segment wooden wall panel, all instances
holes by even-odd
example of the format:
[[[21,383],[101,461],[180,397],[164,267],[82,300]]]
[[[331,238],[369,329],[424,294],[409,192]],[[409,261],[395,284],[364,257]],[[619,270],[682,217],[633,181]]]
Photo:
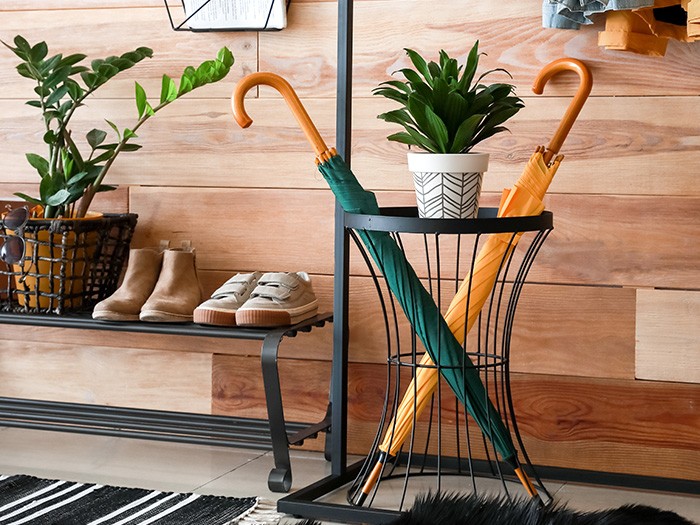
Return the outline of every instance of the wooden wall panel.
[[[288,28],[278,34],[260,33],[259,41],[260,55],[260,70],[274,72],[283,76],[291,83],[297,93],[304,99],[310,99],[322,97],[334,99],[336,92],[336,53],[337,16],[338,10],[336,2],[318,2],[298,3],[292,2],[288,14]],[[276,91],[269,88],[260,88],[260,97],[279,97]],[[304,49],[303,53],[295,51]],[[357,2],[354,7],[360,7]]]
[[[612,105],[606,97],[591,97],[584,107],[561,151],[566,156],[548,192],[551,193],[646,195],[700,195],[695,179],[700,165],[698,145],[700,110],[695,109],[693,97],[666,97],[620,97]],[[510,187],[519,176],[536,146],[548,143],[566,110],[574,90],[570,90],[562,96],[534,96],[528,86],[518,91],[526,106],[507,124],[512,133],[501,133],[484,142],[478,148],[490,154],[489,170],[484,178],[484,191],[500,191],[505,187]],[[396,126],[377,119],[376,115],[398,106],[384,98],[376,97],[371,99],[359,98],[354,101],[353,169],[365,186],[372,189],[412,189],[412,180],[406,166],[406,147],[386,141],[386,136],[396,131]],[[561,83],[558,78],[551,81],[553,90]],[[646,207],[645,213],[654,212]],[[676,162],[680,156],[684,162]]]
[[[640,383],[633,380],[596,380],[558,376],[517,374],[512,376],[513,395],[518,424],[531,459],[538,464],[601,471],[647,475],[653,467],[654,475],[700,481],[697,463],[700,459],[700,413],[693,401],[700,393],[699,386],[668,383]],[[366,454],[377,430],[386,381],[384,365],[356,364],[350,367],[349,400],[349,453]],[[214,412],[264,417],[265,406],[261,380],[257,380],[258,363],[254,360],[226,356],[216,360],[214,379]],[[308,362],[301,366],[293,360],[284,359],[280,365],[283,393],[289,401],[285,408],[289,418],[313,419],[313,415],[322,415],[325,402],[327,363]],[[453,425],[444,426],[444,450],[455,453]],[[455,420],[446,407],[442,421]],[[320,450],[323,442],[310,442],[307,446]],[[454,407],[449,401],[442,406]],[[479,437],[475,436],[474,443],[478,445]]]
[[[562,282],[650,287],[685,288],[688,284],[700,282],[700,262],[698,249],[700,237],[700,231],[692,225],[700,218],[700,197],[663,197],[652,198],[620,196],[601,196],[553,195],[547,198],[547,207],[555,212],[555,230],[544,245],[532,270],[531,279],[542,279]],[[653,209],[652,213],[642,213],[643,209]]]
[[[137,153],[122,155],[108,176],[114,184],[189,186],[326,188],[326,184],[315,168],[313,152],[284,102],[280,99],[254,98],[247,100],[245,107],[255,122],[249,129],[241,130],[233,119],[228,99],[185,99],[164,110],[142,128],[137,142],[145,147]],[[695,101],[689,97],[665,97],[661,98],[625,97],[610,108],[604,98],[590,99],[563,149],[566,157],[548,193],[700,196],[695,178],[700,166],[700,155],[697,151],[699,112],[687,110]],[[490,166],[485,178],[484,191],[499,192],[517,179],[536,145],[548,142],[569,102],[567,97],[547,98],[527,97],[526,108],[512,120],[511,133],[498,135],[484,143],[483,149],[491,154]],[[369,190],[412,190],[412,179],[406,167],[405,148],[385,139],[395,128],[377,119],[376,115],[395,106],[385,99],[359,99],[355,102],[353,164],[356,176]],[[25,151],[43,152],[38,112],[17,100],[0,100],[0,139],[13,146],[6,152],[8,176],[27,182],[36,181],[36,174],[23,157]],[[133,102],[121,100],[94,100],[76,116],[76,129],[88,130],[94,127],[106,127],[102,118],[108,117],[120,126],[134,125],[135,113]],[[332,100],[308,99],[303,102],[328,145],[335,144],[335,106]],[[285,151],[284,163],[269,153],[269,149]],[[688,158],[684,163],[675,162],[679,155]],[[638,213],[651,214],[646,207]]]
[[[381,205],[412,204],[413,196],[403,148],[384,139],[392,128],[375,117],[388,108],[388,101],[371,96],[371,89],[409,62],[401,49],[410,46],[432,56],[441,48],[462,57],[477,37],[486,53],[482,66],[507,68],[527,106],[508,124],[513,133],[497,136],[482,145],[492,158],[482,203],[497,206],[501,188],[511,186],[535,145],[548,141],[576,88],[573,74],[555,79],[541,97],[530,94],[531,81],[544,64],[565,54],[586,60],[594,75],[594,91],[565,145],[566,157],[545,201],[555,216],[555,228],[534,264],[516,316],[512,350],[513,383],[528,449],[537,463],[698,480],[698,421],[694,323],[665,336],[660,328],[674,324],[681,303],[696,294],[700,275],[697,227],[700,197],[696,182],[700,161],[698,133],[700,44],[671,43],[664,59],[601,50],[595,42],[603,20],[578,32],[540,29],[541,1],[451,0],[425,1],[356,0],[355,5],[353,168],[363,185],[376,191]],[[335,144],[336,1],[293,0],[289,13],[289,28],[276,33],[172,32],[160,0],[69,0],[59,3],[7,0],[0,3],[0,39],[9,40],[19,31],[33,40],[47,40],[54,51],[88,51],[93,58],[143,45],[154,48],[155,55],[108,86],[80,112],[81,126],[102,126],[104,116],[128,126],[134,117],[133,79],[142,79],[148,92],[159,93],[161,73],[179,74],[183,67],[208,58],[226,43],[238,60],[229,79],[189,95],[148,122],[140,134],[143,151],[120,157],[107,182],[123,185],[121,191],[101,196],[93,209],[140,213],[134,247],[153,245],[161,239],[191,239],[197,248],[200,276],[207,294],[237,270],[303,270],[311,272],[324,309],[332,303],[333,198],[313,164],[313,154],[279,95],[267,87],[250,93],[245,105],[255,122],[249,130],[240,130],[231,117],[229,100],[235,81],[249,71],[272,70],[290,79],[329,146]],[[264,417],[258,343],[120,333],[119,349],[105,348],[102,332],[1,326],[0,377],[17,369],[4,367],[9,355],[34,345],[59,364],[52,378],[69,375],[64,365],[76,356],[91,356],[67,382],[82,394],[92,388],[89,364],[130,356],[116,367],[147,358],[160,377],[170,364],[196,362],[197,373],[164,397],[148,376],[132,390],[160,409],[189,395],[214,407]],[[385,375],[383,333],[367,271],[353,252],[350,305],[351,347],[351,449],[362,453],[374,436]],[[35,191],[37,178],[24,159],[25,151],[43,152],[37,111],[23,105],[31,88],[15,73],[13,54],[0,50],[1,195]],[[308,419],[306,411],[323,415],[332,332],[329,327],[284,342],[280,351],[283,372],[301,379],[303,387],[287,384],[291,418]],[[686,348],[681,355],[667,352],[683,333],[689,336],[673,349]],[[110,390],[104,399],[118,403],[122,393]],[[24,371],[38,361],[25,352]],[[669,369],[671,359],[684,365],[681,371]],[[426,275],[425,263],[415,263],[419,274]],[[455,250],[445,246],[445,261]],[[323,440],[307,442],[318,450]]]
[[[580,31],[542,30],[541,25],[541,1],[500,2],[495,0],[470,1],[467,6],[454,0],[431,2],[412,0],[401,2],[399,8],[394,0],[365,0],[355,2],[354,17],[355,22],[353,88],[355,97],[368,97],[372,89],[396,70],[409,64],[402,48],[412,47],[436,59],[439,50],[444,49],[456,56],[464,57],[475,40],[480,39],[480,49],[489,55],[483,59],[484,68],[505,67],[512,75],[521,93],[528,91],[533,78],[545,64],[562,56],[572,56],[584,59],[591,65],[595,80],[593,95],[656,95],[662,92],[669,95],[697,95],[700,83],[695,72],[700,64],[700,57],[695,46],[671,41],[666,57],[661,60],[625,53],[605,51],[597,46],[597,32],[602,29],[602,21]],[[325,56],[314,44],[323,42],[335,49],[333,38],[336,26],[334,20],[326,21],[327,4],[309,3],[296,5],[294,22],[299,24],[299,34],[306,34],[310,39],[302,41],[292,27],[279,38],[263,33],[260,40],[261,64],[275,66],[275,70],[294,79],[302,80],[304,97],[332,94],[335,88],[332,78],[317,72],[314,76],[298,73],[297,66],[306,72],[308,65],[301,56],[300,49],[307,49],[320,68],[326,65]],[[566,88],[547,91],[551,95],[570,93],[574,82],[569,80]]]
[[[10,344],[5,344],[0,355],[0,396],[43,399],[68,402],[106,404],[104,405],[210,413],[212,355],[203,354],[145,351],[127,347],[104,347],[104,334],[100,345],[78,346],[74,343],[60,344],[53,342],[21,342],[16,340]]]
[[[314,155],[292,115],[281,100],[248,100],[245,106],[255,123],[249,130],[241,130],[233,119],[229,99],[193,99],[183,98],[163,110],[139,130],[139,137],[135,142],[143,146],[142,150],[132,153],[122,153],[108,175],[108,182],[114,184],[186,186],[328,188],[314,165]],[[5,154],[8,181],[37,182],[36,171],[26,162],[25,152],[44,153],[40,115],[36,109],[24,105],[22,100],[0,100],[0,140],[11,146]],[[75,129],[85,133],[94,127],[109,130],[103,119],[108,117],[121,127],[132,126],[136,119],[134,101],[114,100],[93,100],[75,116]],[[307,106],[321,132],[333,145],[335,109],[333,101],[311,101]],[[286,149],[285,161],[282,165],[276,156],[269,154],[269,148]]]
[[[183,239],[193,240],[197,253],[197,267],[204,269],[219,269],[240,268],[264,271],[306,271],[312,273],[332,274],[333,199],[329,190],[289,190],[273,192],[260,189],[242,190],[159,188],[132,188],[131,207],[149,225],[148,229],[136,229],[134,243],[138,246],[157,246],[159,239],[169,239],[175,243]],[[315,232],[314,238],[305,234],[311,231]]]
[[[212,396],[212,414],[234,414],[246,417],[267,418],[266,406],[259,360],[244,357],[215,355],[213,363]],[[285,414],[287,421],[316,422],[323,418],[328,402],[328,387],[330,379],[330,362],[306,361],[291,359],[281,359],[279,363],[279,371]]]
[[[187,96],[196,98],[213,96],[228,97],[236,81],[246,74],[257,70],[257,42],[255,33],[212,32],[205,38],[194,38],[191,32],[172,32],[164,7],[136,9],[107,9],[57,10],[43,13],[39,17],[33,11],[0,12],[0,38],[10,43],[16,34],[21,34],[32,44],[45,40],[51,53],[84,53],[91,59],[121,54],[140,46],[151,47],[155,57],[147,59],[116,77],[96,92],[98,98],[126,98],[122,112],[134,115],[134,80],[138,81],[152,98],[159,98],[162,74],[179,77],[187,65],[197,66],[203,61],[215,57],[218,50],[225,45],[230,48],[237,60],[228,78],[214,85],[204,87]],[[20,61],[8,50],[4,48],[0,55],[0,92],[6,98],[29,99],[33,92],[32,81],[19,76],[13,67]]]
[[[700,326],[698,313],[700,309],[700,291],[653,290],[639,289],[637,293],[637,307],[636,330],[637,343],[635,358],[636,378],[667,381],[680,381],[692,383],[700,383]]]
[[[137,246],[156,245],[159,239],[169,238],[177,243],[182,239],[197,239],[200,267],[205,269],[242,268],[305,270],[314,273],[332,274],[333,199],[329,190],[278,190],[273,192],[254,189],[229,190],[139,187],[131,189],[131,207],[150,228],[137,229],[135,241]],[[644,197],[553,195],[547,197],[548,208],[555,212],[555,229],[546,242],[532,270],[530,279],[535,281],[593,285],[682,287],[700,278],[700,268],[696,252],[686,248],[698,245],[700,234],[693,225],[700,212],[700,197],[658,197],[659,209],[654,215],[639,213],[648,203]],[[398,199],[405,201],[413,196],[378,193],[380,204],[392,204]],[[230,226],[223,229],[201,228],[201,218],[211,219]],[[285,241],[285,250],[271,249],[271,242]],[[419,275],[427,275],[421,262],[416,259],[415,264]],[[315,232],[313,243],[301,234],[304,230]],[[359,265],[353,265],[353,273],[368,273]],[[280,222],[277,212],[286,214],[287,220]],[[484,202],[493,202],[497,196],[491,195]],[[422,244],[422,237],[411,242]],[[451,257],[449,252],[440,255]]]
[[[516,316],[511,347],[511,369],[515,372],[590,377],[633,379],[634,372],[634,290],[618,288],[553,286],[548,285],[525,285]],[[387,359],[383,322],[375,290],[369,277],[352,277],[350,287],[350,361],[360,363],[385,363]],[[203,337],[177,337],[123,332],[118,335],[122,347],[186,353],[209,353],[254,357],[260,355],[260,343],[255,341],[222,340]],[[91,347],[103,344],[104,333],[97,330],[68,330],[0,325],[0,340],[7,346],[15,339],[28,342],[54,341],[58,344]],[[280,348],[280,356],[287,358],[331,361],[332,325],[284,341]],[[319,312],[332,311],[332,276],[312,275],[314,289],[319,300]],[[207,296],[237,270],[230,272],[199,272]],[[402,338],[409,337],[408,324],[401,315]]]

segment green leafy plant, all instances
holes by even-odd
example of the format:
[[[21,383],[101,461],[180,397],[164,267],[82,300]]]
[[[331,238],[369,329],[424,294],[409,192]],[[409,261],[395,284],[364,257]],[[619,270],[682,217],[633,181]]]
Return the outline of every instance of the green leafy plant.
[[[18,192],[14,194],[29,202],[43,206],[44,218],[65,217],[84,217],[96,193],[116,189],[103,183],[105,177],[120,152],[139,150],[141,146],[133,142],[137,131],[146,121],[166,106],[194,89],[224,79],[235,61],[232,54],[226,46],[218,52],[216,59],[206,61],[197,67],[187,67],[182,74],[179,85],[167,75],[163,75],[160,97],[157,104],[152,105],[141,85],[135,82],[135,99],[138,117],[134,125],[121,130],[111,121],[105,120],[116,135],[116,141],[107,141],[108,131],[93,128],[84,136],[90,151],[85,156],[78,147],[69,125],[76,109],[83,105],[86,99],[112,78],[154,54],[148,47],[140,47],[124,54],[91,61],[89,67],[82,64],[87,55],[81,54],[47,56],[49,52],[46,42],[31,45],[20,35],[14,37],[14,46],[2,43],[23,61],[16,67],[19,74],[36,82],[35,98],[26,103],[41,110],[45,129],[43,139],[48,146],[48,157],[30,152],[25,156],[41,177],[38,199]]]
[[[407,81],[394,80],[383,82],[373,90],[373,95],[380,95],[400,103],[402,108],[377,115],[380,119],[400,125],[406,130],[388,136],[388,140],[402,143],[434,153],[466,153],[483,140],[507,129],[501,125],[524,107],[522,100],[514,95],[514,86],[504,83],[480,84],[486,76],[497,71],[508,72],[500,68],[489,70],[474,80],[480,56],[477,40],[468,55],[466,64],[461,66],[442,49],[439,54],[439,63],[427,61],[414,50],[405,49],[415,69],[405,68],[398,71]]]

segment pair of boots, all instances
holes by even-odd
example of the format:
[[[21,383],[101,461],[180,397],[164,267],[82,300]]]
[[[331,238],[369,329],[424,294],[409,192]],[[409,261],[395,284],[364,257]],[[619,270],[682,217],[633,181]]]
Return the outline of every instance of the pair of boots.
[[[146,248],[130,250],[128,265],[122,284],[112,295],[95,306],[92,315],[93,319],[111,321],[137,321],[179,323],[193,321],[193,310],[202,300],[202,293],[195,266],[195,253],[189,241],[184,241],[180,249],[168,249],[168,241],[162,241],[160,249]]]

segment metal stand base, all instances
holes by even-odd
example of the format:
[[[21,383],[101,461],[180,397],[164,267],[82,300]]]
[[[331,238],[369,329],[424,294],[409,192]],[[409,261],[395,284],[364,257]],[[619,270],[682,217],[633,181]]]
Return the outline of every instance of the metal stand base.
[[[364,462],[360,461],[348,467],[341,475],[331,475],[278,500],[278,511],[298,517],[326,521],[349,523],[365,523],[371,525],[378,525],[387,523],[399,517],[399,511],[327,502],[328,496],[334,493],[345,495],[348,486],[355,479]],[[698,482],[677,479],[642,476],[533,465],[543,478],[550,482],[565,482],[584,483],[593,485],[655,491],[691,494],[698,494]],[[489,477],[491,472],[489,462],[485,461],[473,460],[472,464],[475,474]]]

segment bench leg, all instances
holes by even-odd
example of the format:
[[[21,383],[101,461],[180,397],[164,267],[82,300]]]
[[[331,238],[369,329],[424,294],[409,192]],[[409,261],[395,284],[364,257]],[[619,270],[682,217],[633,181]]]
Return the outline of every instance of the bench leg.
[[[289,452],[289,445],[283,409],[281,392],[277,362],[278,362],[278,350],[285,331],[271,331],[263,341],[261,356],[262,373],[265,393],[275,468],[271,470],[268,479],[268,488],[274,492],[289,492],[292,482],[291,462]]]

